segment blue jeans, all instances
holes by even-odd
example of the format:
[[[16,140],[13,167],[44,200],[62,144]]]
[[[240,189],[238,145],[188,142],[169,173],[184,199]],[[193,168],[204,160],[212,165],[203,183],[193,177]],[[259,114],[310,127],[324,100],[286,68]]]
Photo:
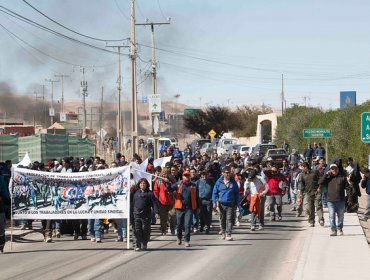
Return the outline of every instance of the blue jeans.
[[[101,238],[102,234],[102,224],[100,219],[89,219],[88,224],[89,233],[91,237],[100,238]]]
[[[185,242],[189,242],[190,240],[190,231],[192,220],[193,214],[193,210],[191,209],[176,209],[176,213],[177,227],[176,225],[178,239],[182,239],[182,234],[184,229],[184,238]]]
[[[126,238],[127,236],[127,219],[117,219],[116,222],[117,224],[118,238]]]
[[[191,228],[193,229],[195,229],[193,228],[198,229],[199,225],[199,217],[198,213],[193,213],[192,224]]]
[[[330,222],[330,226],[332,231],[342,230],[343,226],[344,215],[345,207],[345,201],[328,201],[329,218]],[[336,214],[338,218],[338,224],[336,224]]]
[[[327,208],[327,201],[328,203],[327,198],[327,190],[326,192],[322,192],[321,194],[322,196],[321,200],[322,198],[322,204],[324,208]]]
[[[259,222],[261,226],[264,226],[264,218],[265,204],[266,196],[262,196],[264,197],[261,197],[261,206],[260,213]],[[256,226],[257,220],[257,214],[255,212],[251,212],[251,226]]]

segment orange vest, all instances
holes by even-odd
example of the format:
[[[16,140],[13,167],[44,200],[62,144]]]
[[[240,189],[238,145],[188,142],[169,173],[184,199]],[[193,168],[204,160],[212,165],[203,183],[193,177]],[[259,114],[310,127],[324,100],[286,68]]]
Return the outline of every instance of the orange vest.
[[[175,197],[175,209],[182,209],[182,201],[181,196],[182,190],[182,186],[183,185],[179,184],[176,190]],[[192,209],[195,210],[197,209],[197,199],[196,195],[197,191],[196,187],[192,186],[190,188],[191,199]]]

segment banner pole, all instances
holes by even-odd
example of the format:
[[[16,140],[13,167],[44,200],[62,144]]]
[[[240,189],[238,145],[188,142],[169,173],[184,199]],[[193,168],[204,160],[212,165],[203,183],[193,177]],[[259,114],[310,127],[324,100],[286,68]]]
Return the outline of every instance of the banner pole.
[[[128,206],[126,210],[128,214],[127,223],[127,230],[126,228],[127,236],[127,248],[129,251],[130,247],[130,225],[131,227],[130,218],[130,211],[131,207],[130,205],[131,201],[130,201],[131,196],[130,192],[131,186],[131,167],[132,169],[131,165],[128,170],[129,170],[128,178],[127,176],[128,184],[128,202],[127,204]]]
[[[12,170],[12,176],[9,183],[9,187],[11,198],[11,210],[10,208],[11,214],[11,222],[10,227],[11,225],[10,233],[11,231],[10,242],[10,250],[13,251],[13,229],[14,225],[13,214],[13,190],[12,186],[14,171],[13,167]]]

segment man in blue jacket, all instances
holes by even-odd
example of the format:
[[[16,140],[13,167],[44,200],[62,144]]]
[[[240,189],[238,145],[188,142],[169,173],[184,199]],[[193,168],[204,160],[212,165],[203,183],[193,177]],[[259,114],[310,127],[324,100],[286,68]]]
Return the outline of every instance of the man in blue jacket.
[[[213,208],[216,209],[217,207],[217,201],[220,210],[221,228],[221,239],[225,240],[232,241],[231,233],[234,219],[234,209],[238,204],[240,200],[239,197],[239,189],[237,184],[235,180],[231,176],[231,172],[229,167],[225,167],[222,172],[222,176],[218,179],[214,187],[212,197],[213,204]]]

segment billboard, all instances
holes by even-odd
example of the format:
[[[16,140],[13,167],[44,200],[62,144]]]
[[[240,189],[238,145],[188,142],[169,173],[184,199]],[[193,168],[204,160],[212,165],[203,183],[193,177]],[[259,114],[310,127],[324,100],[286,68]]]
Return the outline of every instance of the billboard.
[[[356,91],[341,91],[340,94],[340,109],[349,108],[347,107],[352,107],[356,106]]]

